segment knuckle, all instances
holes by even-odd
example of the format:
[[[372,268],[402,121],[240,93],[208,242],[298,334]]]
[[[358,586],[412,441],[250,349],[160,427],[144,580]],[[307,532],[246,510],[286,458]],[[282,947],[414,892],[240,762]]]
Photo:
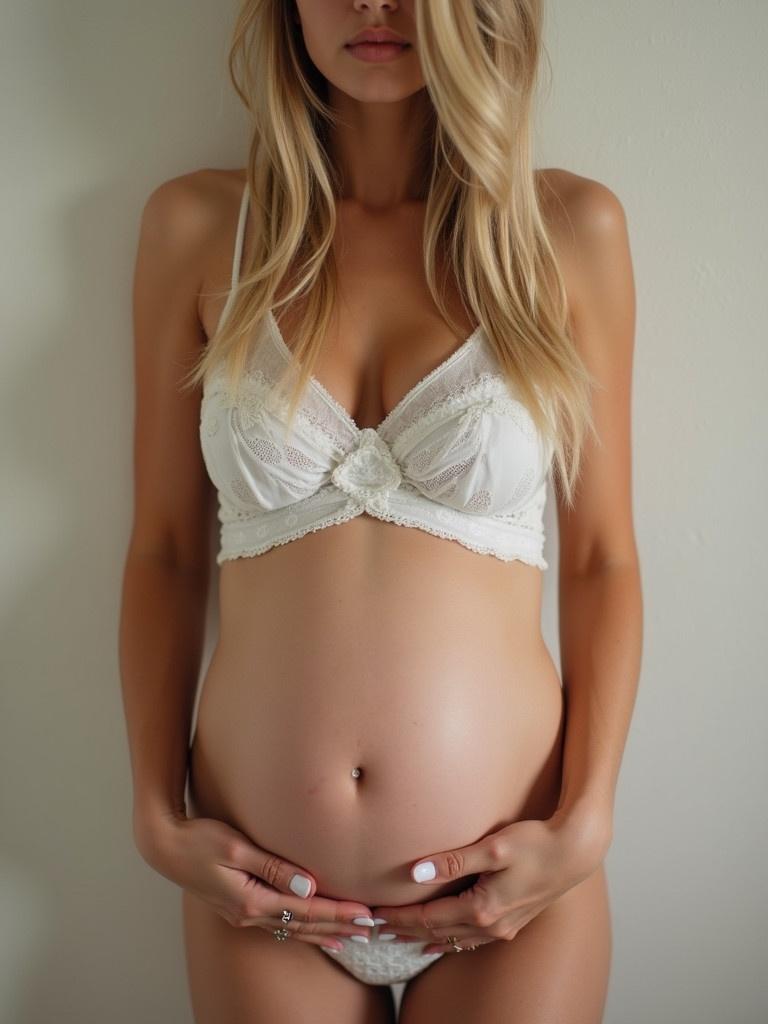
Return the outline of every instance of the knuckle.
[[[245,905],[240,901],[232,900],[228,900],[226,905],[220,909],[221,916],[233,927],[241,927],[247,916]]]
[[[264,916],[268,906],[268,895],[262,886],[251,887],[249,887],[238,891],[236,898],[236,907],[244,913],[249,913],[253,916]]]
[[[251,899],[246,902],[242,907],[239,914],[245,919],[253,921],[252,920],[263,917],[264,913],[263,908],[259,906],[257,900]]]
[[[492,838],[488,841],[487,850],[491,863],[495,865],[500,865],[505,864],[507,852],[507,845],[506,841],[503,837],[497,836]]]
[[[280,925],[283,927],[287,928],[293,932],[304,934],[314,934],[317,930],[317,923],[313,921],[298,920],[295,915],[288,924]]]
[[[225,860],[235,863],[237,863],[241,849],[241,841],[236,837],[228,837],[223,841],[223,855]]]
[[[454,878],[462,876],[464,872],[464,858],[459,854],[452,852],[448,852],[445,857],[445,865],[448,878]]]
[[[428,931],[433,931],[435,926],[432,925],[427,918],[427,914],[428,904],[421,904],[418,911],[419,921],[419,926]]]
[[[316,901],[312,898],[306,901],[303,901],[301,922],[307,925],[315,926],[319,920],[319,915],[316,908]],[[294,912],[294,921],[299,920]]]
[[[270,886],[275,886],[279,873],[282,862],[280,858],[271,854],[266,857],[264,863],[262,877]]]
[[[483,929],[487,929],[495,923],[496,918],[488,907],[484,906],[477,906],[474,910],[472,924]]]
[[[487,934],[496,939],[507,939],[509,937],[509,928],[497,922],[486,927]]]

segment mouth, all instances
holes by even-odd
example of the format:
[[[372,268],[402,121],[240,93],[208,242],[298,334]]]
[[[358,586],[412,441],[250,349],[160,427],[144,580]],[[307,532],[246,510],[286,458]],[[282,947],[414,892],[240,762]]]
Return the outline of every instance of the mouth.
[[[390,60],[400,56],[411,49],[411,44],[407,43],[366,41],[353,44],[346,44],[345,49],[353,56],[359,59],[374,62]]]

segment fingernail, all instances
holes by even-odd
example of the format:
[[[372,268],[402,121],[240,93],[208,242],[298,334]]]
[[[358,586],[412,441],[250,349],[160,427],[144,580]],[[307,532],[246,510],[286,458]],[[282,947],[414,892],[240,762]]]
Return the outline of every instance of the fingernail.
[[[387,923],[386,919],[378,917],[377,917],[373,919],[375,925],[386,923]]]
[[[380,941],[388,941],[392,940],[396,938],[396,933],[379,933],[378,937]]]
[[[311,882],[308,878],[297,873],[293,875],[289,883],[289,888],[297,895],[303,898],[307,897],[311,889]]]
[[[369,941],[368,937],[362,935],[354,934],[348,937],[353,941],[364,943],[368,943]]]
[[[334,946],[332,946],[323,944],[322,948],[332,953],[338,954],[341,951]]]
[[[433,880],[436,876],[436,870],[433,862],[427,861],[416,865],[411,873],[416,882],[423,882]]]
[[[353,919],[352,923],[362,926],[368,926],[372,927],[375,923],[373,919],[369,917],[365,916],[360,916]]]

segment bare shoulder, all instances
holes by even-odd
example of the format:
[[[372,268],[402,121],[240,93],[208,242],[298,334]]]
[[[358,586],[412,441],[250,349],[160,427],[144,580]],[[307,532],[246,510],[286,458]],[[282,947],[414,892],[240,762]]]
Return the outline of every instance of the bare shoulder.
[[[182,252],[193,252],[210,240],[211,235],[221,228],[222,217],[226,215],[231,197],[235,192],[241,172],[210,169],[201,169],[174,177],[164,181],[155,187],[146,200],[142,214],[142,226],[168,247],[179,247]]]
[[[568,510],[558,501],[561,568],[567,572],[581,573],[588,567],[636,563],[637,557],[632,518],[631,467],[631,399],[635,328],[635,291],[626,215],[617,195],[604,184],[557,168],[539,172],[540,205],[566,283],[572,339],[596,385],[591,399],[597,438],[590,438],[585,447],[575,510]]]
[[[153,253],[155,262],[185,281],[188,292],[193,294],[201,324],[207,319],[204,295],[209,290],[219,289],[227,284],[233,226],[236,218],[245,172],[241,170],[223,170],[206,168],[173,177],[156,186],[145,201],[141,219],[141,249]]]
[[[601,230],[614,228],[617,220],[623,220],[625,216],[622,204],[615,192],[602,182],[559,168],[547,168],[536,171],[536,180],[541,208],[550,228],[557,232],[566,230],[573,236],[586,232],[593,235]]]
[[[627,278],[631,274],[628,227],[625,210],[617,194],[604,183],[558,168],[547,168],[536,172],[540,206],[566,285],[569,308],[574,315],[589,301],[597,286],[606,284],[606,276],[626,288]]]
[[[207,537],[211,505],[211,490],[199,446],[200,388],[186,390],[181,387],[184,369],[191,369],[205,342],[205,331],[199,312],[201,284],[208,272],[211,242],[220,238],[229,185],[219,174],[205,171],[170,179],[155,188],[146,201],[142,215],[133,282],[133,313],[135,368],[135,506],[131,550],[203,572],[207,564]]]

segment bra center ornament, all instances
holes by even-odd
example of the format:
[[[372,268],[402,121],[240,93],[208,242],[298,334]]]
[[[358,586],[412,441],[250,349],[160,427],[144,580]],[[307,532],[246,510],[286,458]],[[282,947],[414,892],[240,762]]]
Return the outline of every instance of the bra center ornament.
[[[374,428],[364,428],[361,432],[356,447],[346,455],[333,471],[331,479],[336,486],[358,502],[365,508],[371,508],[378,511],[388,511],[388,493],[399,487],[402,477],[400,469],[388,446]]]

